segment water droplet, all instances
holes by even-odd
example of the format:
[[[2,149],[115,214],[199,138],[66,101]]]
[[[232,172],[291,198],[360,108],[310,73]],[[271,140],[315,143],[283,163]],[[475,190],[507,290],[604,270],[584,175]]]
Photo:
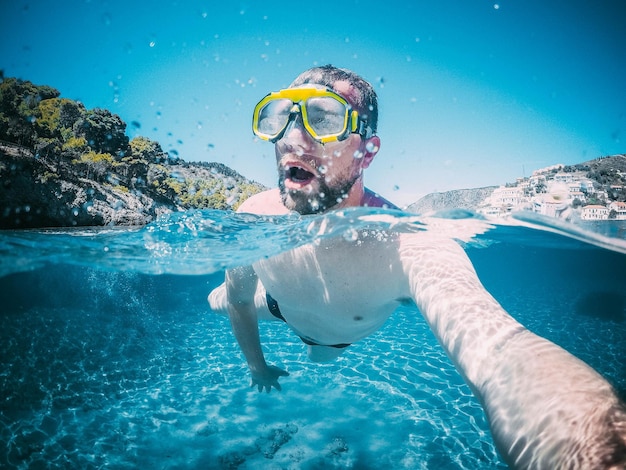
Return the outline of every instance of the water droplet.
[[[353,157],[353,158],[357,159],[361,159],[364,155],[364,153],[362,151],[358,150],[354,152]]]
[[[328,170],[327,166],[323,165],[321,165],[320,167],[319,165],[318,171],[322,174],[328,173],[327,172]]]
[[[394,185],[393,188],[394,191],[396,191],[400,189],[401,188],[397,185]]]
[[[336,150],[333,152],[333,156],[338,158],[339,157],[343,154],[342,153],[340,150]]]
[[[499,10],[500,6],[499,4],[494,4],[493,8],[496,10]]]
[[[149,46],[151,48],[155,47],[156,43],[155,41],[150,41]]]
[[[376,152],[378,151],[378,147],[372,142],[371,141],[366,144],[366,150],[371,153]]]

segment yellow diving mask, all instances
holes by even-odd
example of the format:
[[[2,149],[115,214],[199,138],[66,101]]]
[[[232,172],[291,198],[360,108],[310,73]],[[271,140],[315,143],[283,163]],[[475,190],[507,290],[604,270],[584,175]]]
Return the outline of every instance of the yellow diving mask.
[[[366,119],[353,109],[348,101],[338,94],[328,89],[312,87],[301,87],[285,89],[271,93],[264,97],[255,107],[253,115],[253,131],[255,135],[264,140],[275,142],[281,138],[293,116],[300,114],[303,126],[313,139],[321,143],[344,140],[352,133],[360,134],[364,139],[372,136],[373,132]]]

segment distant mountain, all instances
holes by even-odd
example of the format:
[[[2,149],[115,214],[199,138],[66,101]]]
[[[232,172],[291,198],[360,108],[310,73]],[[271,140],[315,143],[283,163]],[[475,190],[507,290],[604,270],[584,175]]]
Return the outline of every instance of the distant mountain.
[[[87,110],[81,103],[60,97],[57,90],[12,78],[4,78],[0,77],[0,229],[116,225],[144,225],[163,213],[196,208],[235,209],[248,197],[265,189],[263,185],[249,180],[225,165],[218,163],[189,163],[163,151],[159,144],[144,137],[136,137],[131,140],[125,134],[126,124],[117,116],[104,109]]]
[[[554,165],[548,168],[539,169],[534,172],[543,176],[534,187],[526,190],[535,195],[546,191],[545,183],[553,179],[556,174],[560,173],[564,174],[581,175],[594,183],[595,193],[587,195],[590,203],[605,205],[613,201],[626,201],[626,154],[601,157],[574,165]],[[476,211],[486,199],[493,194],[497,186],[455,190],[428,194],[406,208],[407,211],[421,214],[429,212],[453,209],[464,209]],[[512,188],[529,178],[521,178],[514,183],[507,183],[506,186]]]
[[[451,191],[431,193],[423,197],[416,202],[410,205],[404,210],[420,214],[437,211],[451,209],[465,209],[475,211],[478,207],[487,197],[491,195],[496,188],[495,186],[481,188],[452,190]]]

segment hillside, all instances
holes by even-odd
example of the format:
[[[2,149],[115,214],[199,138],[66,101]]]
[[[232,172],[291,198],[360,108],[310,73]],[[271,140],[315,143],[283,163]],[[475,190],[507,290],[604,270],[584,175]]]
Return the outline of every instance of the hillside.
[[[428,194],[406,208],[407,211],[421,214],[429,212],[444,210],[453,208],[458,209],[476,210],[483,201],[493,192],[496,186],[471,189],[463,189],[432,193]]]
[[[547,168],[535,170],[531,178],[520,178],[514,183],[508,183],[503,186],[456,190],[429,194],[407,207],[407,211],[419,213],[461,208],[483,213],[488,205],[501,215],[514,210],[533,208],[533,210],[550,215],[550,204],[555,204],[554,189],[557,193],[565,187],[566,196],[560,195],[569,207],[578,211],[586,204],[607,207],[607,218],[621,218],[621,214],[610,215],[614,203],[623,203],[626,199],[626,155],[615,155],[602,157],[574,165],[554,165]]]
[[[247,179],[227,166],[217,163],[190,163],[164,152],[159,144],[144,137],[136,137],[131,140],[126,136],[126,124],[117,116],[104,109],[88,110],[79,102],[59,97],[60,93],[53,88],[6,77],[0,83],[0,216],[0,229],[116,225],[144,225],[164,213],[195,208],[235,209],[248,197],[263,190],[263,186]]]
[[[215,163],[189,163],[180,160],[175,163],[148,163],[142,172],[146,174],[146,181],[138,181],[137,177],[125,178],[117,172],[107,171],[104,179],[75,170],[72,166],[36,157],[30,150],[0,142],[0,204],[2,208],[0,215],[0,229],[121,225],[143,225],[152,221],[161,214],[181,210],[210,208],[215,209],[234,209],[249,196],[264,189],[262,185],[251,181],[224,165]]]

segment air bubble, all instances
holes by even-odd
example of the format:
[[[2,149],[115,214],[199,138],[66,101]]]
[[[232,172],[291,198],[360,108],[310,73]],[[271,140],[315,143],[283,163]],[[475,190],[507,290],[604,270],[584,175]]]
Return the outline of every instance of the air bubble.
[[[346,241],[357,241],[359,236],[357,230],[353,228],[350,228],[344,232],[343,237]]]

